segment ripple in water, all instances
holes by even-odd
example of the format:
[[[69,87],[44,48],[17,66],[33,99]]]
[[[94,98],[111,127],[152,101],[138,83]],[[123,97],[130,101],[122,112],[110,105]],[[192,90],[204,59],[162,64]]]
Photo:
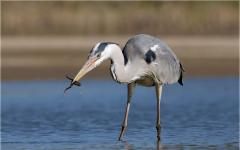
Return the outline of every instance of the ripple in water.
[[[126,100],[126,86],[117,84],[112,81],[99,80],[91,81],[84,81],[82,87],[78,88],[74,88],[65,95],[62,93],[68,83],[64,81],[25,81],[3,82],[2,85],[2,149],[13,149],[17,150],[24,149],[32,150],[87,149],[158,149],[229,149],[237,150],[239,145],[238,138],[238,117],[238,78],[194,78],[192,79],[187,79],[183,87],[177,85],[165,86],[163,90],[163,95],[161,103],[161,122],[162,126],[161,139],[161,144],[156,144],[155,120],[156,116],[155,112],[156,104],[154,88],[137,87],[132,102],[129,117],[129,125],[123,141],[119,142],[117,140],[124,112]]]

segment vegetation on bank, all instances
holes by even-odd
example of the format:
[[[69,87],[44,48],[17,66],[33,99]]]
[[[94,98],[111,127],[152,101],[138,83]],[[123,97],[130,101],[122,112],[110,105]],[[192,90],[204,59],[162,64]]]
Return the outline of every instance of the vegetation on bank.
[[[97,34],[101,35],[124,34],[149,33],[155,35],[173,34],[196,35],[206,34],[223,35],[238,35],[238,25],[239,15],[238,17],[239,2],[235,1],[225,2],[218,1],[179,2],[112,2],[99,2],[61,1],[40,1],[36,2],[26,1],[6,1],[1,3],[1,15],[2,21],[1,26],[2,35],[44,35],[48,34],[53,35],[86,35]]]

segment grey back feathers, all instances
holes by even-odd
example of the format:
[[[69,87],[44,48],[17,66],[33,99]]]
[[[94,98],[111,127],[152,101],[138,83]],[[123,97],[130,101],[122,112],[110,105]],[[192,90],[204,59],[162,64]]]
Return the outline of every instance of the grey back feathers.
[[[165,83],[174,83],[178,81],[182,86],[182,73],[183,69],[179,61],[176,56],[168,45],[163,42],[159,39],[149,35],[141,34],[135,36],[128,40],[124,48],[123,49],[123,54],[125,62],[126,67],[127,66],[129,62],[136,62],[133,64],[142,64],[142,66],[136,66],[137,67],[145,67],[145,72],[151,72],[160,82]],[[145,61],[146,66],[143,66],[145,64],[141,61]]]

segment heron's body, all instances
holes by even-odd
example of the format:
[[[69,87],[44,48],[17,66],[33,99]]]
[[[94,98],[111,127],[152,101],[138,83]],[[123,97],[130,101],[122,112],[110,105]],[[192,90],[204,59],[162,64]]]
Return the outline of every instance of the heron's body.
[[[163,42],[159,39],[149,35],[141,34],[133,37],[129,39],[123,49],[123,51],[117,44],[110,42],[103,42],[97,43],[91,51],[87,61],[79,72],[76,76],[72,81],[70,86],[66,89],[72,88],[72,85],[81,85],[78,82],[86,73],[92,70],[103,62],[104,60],[111,59],[111,66],[110,68],[113,79],[118,82],[122,83],[126,83],[128,86],[128,92],[127,103],[124,120],[123,119],[121,134],[120,132],[119,140],[121,139],[125,130],[126,130],[131,99],[134,89],[135,85],[138,84],[145,86],[155,86],[157,99],[157,119],[156,123],[157,135],[158,140],[160,140],[160,101],[162,90],[162,86],[165,84],[170,84],[174,83],[178,81],[182,86],[182,73],[183,69],[181,64],[171,49]]]
[[[135,82],[141,85],[146,86],[154,86],[155,83],[162,84],[169,84],[174,83],[178,81],[181,83],[181,74],[182,70],[181,65],[179,61],[176,56],[168,46],[159,39],[149,35],[141,34],[133,37],[128,40],[125,46],[122,51],[124,58],[124,66],[129,78],[129,82]],[[115,68],[114,63],[112,63],[111,68],[114,68],[114,69],[111,69],[112,76],[119,82],[117,76],[119,75],[114,72],[116,66]],[[122,57],[120,54],[118,57]]]

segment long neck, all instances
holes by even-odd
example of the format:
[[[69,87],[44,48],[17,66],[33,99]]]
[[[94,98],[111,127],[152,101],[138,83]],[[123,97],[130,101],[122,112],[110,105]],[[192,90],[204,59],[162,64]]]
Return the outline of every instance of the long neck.
[[[116,78],[119,82],[128,83],[131,79],[131,75],[129,75],[128,69],[125,67],[124,62],[124,57],[122,51],[120,47],[116,45],[115,45],[111,47],[111,55],[110,57],[113,63],[111,67],[114,67],[111,69],[115,69],[112,71],[114,71]]]

